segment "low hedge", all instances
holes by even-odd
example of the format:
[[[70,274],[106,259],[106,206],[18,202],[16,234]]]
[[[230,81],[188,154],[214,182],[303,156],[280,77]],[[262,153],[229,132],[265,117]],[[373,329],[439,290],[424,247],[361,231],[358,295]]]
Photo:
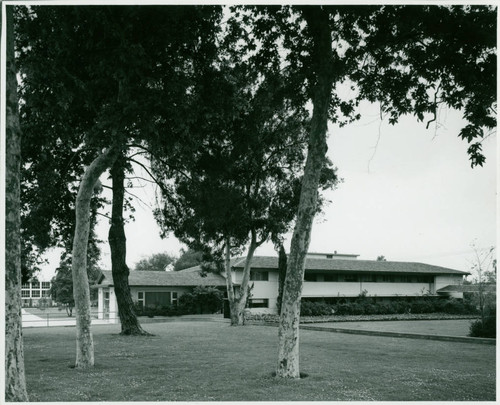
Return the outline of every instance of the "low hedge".
[[[468,302],[455,299],[433,299],[427,298],[412,300],[397,300],[386,302],[377,302],[369,298],[364,298],[353,302],[337,304],[329,304],[322,301],[317,302],[304,300],[301,304],[301,316],[313,316],[342,315],[366,315],[389,314],[402,314],[409,313],[418,314],[435,313],[458,314],[477,314],[476,308]]]

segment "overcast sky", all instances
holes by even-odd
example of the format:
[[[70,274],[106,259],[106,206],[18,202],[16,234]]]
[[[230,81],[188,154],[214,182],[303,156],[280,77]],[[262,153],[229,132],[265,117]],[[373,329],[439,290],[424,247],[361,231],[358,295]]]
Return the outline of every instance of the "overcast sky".
[[[487,160],[484,166],[471,169],[467,154],[467,144],[457,136],[463,123],[460,112],[441,109],[437,123],[430,124],[429,129],[412,117],[404,117],[395,127],[380,119],[378,105],[362,105],[363,120],[341,129],[329,125],[328,155],[338,168],[338,173],[344,180],[335,191],[328,192],[326,196],[331,202],[315,221],[309,252],[331,252],[359,254],[359,259],[375,260],[380,254],[393,261],[417,261],[467,271],[474,256],[471,243],[482,249],[496,245],[496,169],[496,134],[483,141],[483,149]],[[154,253],[167,252],[177,256],[183,246],[172,236],[162,240],[150,210],[155,201],[153,188],[145,183],[145,188],[131,190],[144,201],[136,203],[135,221],[126,225],[128,264],[132,268],[137,261]],[[102,246],[102,263],[104,269],[111,269],[109,247],[105,242]],[[44,269],[43,276],[50,278],[57,263],[57,254],[52,254],[51,264]],[[108,223],[103,218],[98,229],[100,239],[107,240]],[[268,255],[276,254],[271,243],[258,249],[257,254]],[[291,235],[287,236],[285,247],[289,251]]]

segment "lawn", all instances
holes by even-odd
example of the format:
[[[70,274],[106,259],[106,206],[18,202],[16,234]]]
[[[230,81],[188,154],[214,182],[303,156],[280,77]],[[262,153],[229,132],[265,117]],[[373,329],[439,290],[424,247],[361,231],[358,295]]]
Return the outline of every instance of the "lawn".
[[[475,344],[328,333],[317,331],[301,331],[301,371],[309,375],[298,381],[280,381],[272,377],[277,357],[277,328],[264,326],[231,327],[227,324],[218,322],[185,321],[144,325],[155,337],[124,337],[119,335],[119,326],[94,326],[96,365],[90,372],[73,369],[75,350],[75,331],[73,327],[24,329],[26,379],[31,401],[243,401],[278,401],[301,400],[344,401],[348,400],[409,401],[495,400],[495,346]]]

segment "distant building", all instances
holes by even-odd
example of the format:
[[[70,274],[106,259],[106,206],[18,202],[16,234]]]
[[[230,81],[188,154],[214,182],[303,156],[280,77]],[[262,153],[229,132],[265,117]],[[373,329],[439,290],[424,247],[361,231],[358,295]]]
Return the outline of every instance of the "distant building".
[[[322,300],[330,302],[353,299],[361,294],[386,300],[404,297],[416,297],[424,295],[463,298],[461,290],[452,286],[462,286],[464,277],[470,273],[452,269],[420,263],[366,260],[357,260],[358,255],[350,254],[339,254],[335,253],[312,253],[307,255],[302,299],[311,300]],[[133,301],[145,306],[157,304],[176,305],[179,296],[199,285],[219,287],[223,289],[226,284],[224,276],[208,272],[203,278],[200,266],[174,272],[130,271],[129,282]],[[276,305],[278,293],[278,257],[257,256],[253,258],[250,279],[253,284],[252,295],[249,301],[250,312],[277,313]],[[118,311],[111,272],[104,271],[97,285],[99,292],[99,311],[101,318]],[[236,289],[241,284],[245,257],[231,260],[233,282]]]
[[[21,287],[21,298],[23,307],[34,307],[39,305],[40,298],[46,299],[48,306],[52,305],[51,295],[50,297],[51,281],[40,281],[36,279],[32,279],[26,283],[23,283]]]

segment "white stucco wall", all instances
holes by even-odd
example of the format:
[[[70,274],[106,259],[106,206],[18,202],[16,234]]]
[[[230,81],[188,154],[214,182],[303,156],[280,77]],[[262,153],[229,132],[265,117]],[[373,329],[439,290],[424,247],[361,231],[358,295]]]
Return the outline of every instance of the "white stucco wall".
[[[463,276],[461,275],[438,275],[436,276],[435,277],[435,290],[438,290],[448,285],[459,285],[463,283]]]
[[[405,296],[421,296],[428,293],[435,294],[436,290],[450,284],[461,284],[463,277],[460,275],[433,276],[434,282],[429,283],[403,282],[344,282],[304,281],[302,296],[309,298],[332,297],[356,297],[366,289],[368,296],[390,297]],[[275,313],[278,290],[278,271],[266,270],[269,274],[269,281],[249,281],[255,285],[252,291],[252,298],[257,299],[267,298],[269,301],[269,308],[251,308],[250,311],[256,313]],[[242,271],[233,271],[233,282],[240,284],[242,279]],[[323,280],[323,276],[319,275],[317,280]]]

